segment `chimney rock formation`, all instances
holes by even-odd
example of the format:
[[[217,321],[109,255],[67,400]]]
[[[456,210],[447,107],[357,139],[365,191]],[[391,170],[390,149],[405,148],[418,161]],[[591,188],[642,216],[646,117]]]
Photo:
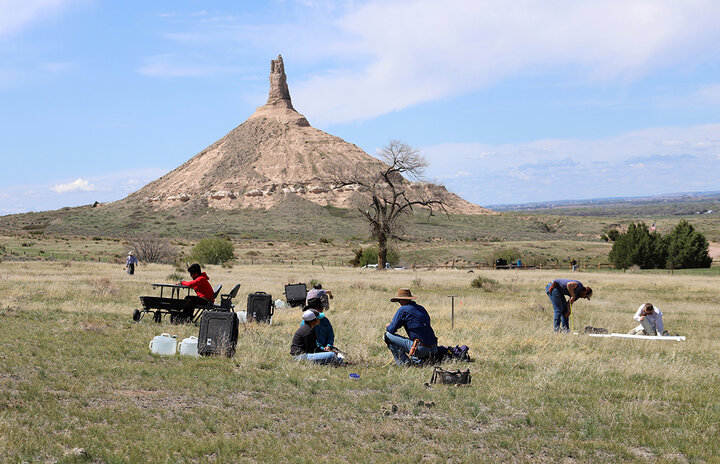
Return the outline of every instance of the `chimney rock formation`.
[[[356,146],[337,137],[311,127],[307,120],[293,108],[287,84],[282,57],[271,61],[269,97],[266,104],[258,108],[247,120],[201,152],[171,172],[152,182],[120,202],[140,202],[161,209],[175,208],[182,205],[189,211],[198,208],[236,209],[241,208],[273,208],[295,197],[323,206],[330,205],[343,208],[354,208],[368,203],[368,194],[358,185],[337,184],[337,179],[351,179],[359,172],[378,172],[386,166]],[[493,214],[489,210],[468,202],[437,185],[414,183],[411,188],[420,191],[432,190],[433,195],[444,198],[450,212],[461,214]]]
[[[287,82],[282,56],[279,54],[277,59],[271,61],[270,84],[269,96],[266,104],[256,109],[255,113],[248,118],[250,120],[262,118],[274,119],[284,123],[288,123],[295,124],[299,126],[310,126],[305,117],[299,113],[293,108]]]

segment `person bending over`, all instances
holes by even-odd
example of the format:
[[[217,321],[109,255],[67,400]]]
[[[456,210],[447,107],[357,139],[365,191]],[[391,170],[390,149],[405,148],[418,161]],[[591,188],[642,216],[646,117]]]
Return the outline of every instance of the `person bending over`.
[[[392,297],[390,301],[399,303],[400,307],[395,314],[391,322],[387,325],[384,340],[392,354],[397,365],[414,365],[419,366],[432,359],[437,352],[437,339],[431,326],[430,317],[425,308],[414,301],[416,297],[412,295],[410,289],[400,288],[396,297]],[[395,334],[403,326],[409,338]]]
[[[634,320],[640,323],[640,324],[628,333],[632,335],[662,335],[664,326],[663,321],[663,313],[656,307],[650,303],[647,303],[640,306],[633,317]]]
[[[309,309],[303,312],[302,318],[304,323],[298,328],[293,337],[291,344],[290,353],[295,360],[308,360],[320,364],[342,364],[343,360],[335,352],[328,350],[320,350],[317,346],[314,329],[319,323],[319,313],[311,309]]]
[[[565,332],[569,332],[569,323],[570,309],[568,304],[572,305],[576,301],[580,298],[590,299],[593,293],[591,287],[586,287],[580,282],[576,280],[566,279],[556,279],[546,285],[546,292],[554,308],[554,329],[557,333],[561,329]],[[571,297],[566,301],[565,296]]]
[[[214,302],[214,291],[209,281],[208,275],[204,272],[202,272],[199,264],[195,263],[189,266],[187,270],[192,280],[188,281],[180,281],[179,284],[191,288],[195,291],[196,295],[188,295],[185,299],[185,303],[181,315],[181,319],[188,322],[192,321],[194,314],[195,308],[207,306]]]
[[[310,301],[315,298],[319,298],[322,302],[322,309],[326,310],[329,309],[329,299],[332,299],[333,297],[332,291],[323,289],[321,283],[316,283],[311,290],[307,293],[306,300],[306,305],[308,305]]]

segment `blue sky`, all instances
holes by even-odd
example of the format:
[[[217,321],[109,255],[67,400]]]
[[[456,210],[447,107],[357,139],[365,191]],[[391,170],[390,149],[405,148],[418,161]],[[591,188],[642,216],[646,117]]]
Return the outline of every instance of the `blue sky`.
[[[200,1],[0,0],[0,214],[51,209],[119,199],[176,167],[244,121],[267,99],[269,62],[282,53],[294,106],[317,128],[339,136],[373,154],[392,138],[420,148],[430,161],[426,177],[481,205],[697,191],[720,190],[720,5],[717,0],[545,0],[445,0],[329,1],[314,0],[256,1]]]

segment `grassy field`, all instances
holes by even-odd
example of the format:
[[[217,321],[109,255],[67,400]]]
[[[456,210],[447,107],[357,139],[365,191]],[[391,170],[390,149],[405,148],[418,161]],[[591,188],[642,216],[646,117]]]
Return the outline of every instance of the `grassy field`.
[[[579,462],[720,462],[720,396],[718,276],[606,272],[572,274],[546,271],[371,271],[348,268],[288,265],[209,267],[212,283],[243,284],[237,303],[243,308],[246,293],[263,290],[280,299],[285,283],[318,279],[337,295],[328,314],[335,328],[337,345],[350,352],[357,365],[335,368],[296,363],[289,356],[290,339],[299,322],[299,309],[278,310],[272,326],[250,324],[242,328],[235,358],[196,359],[152,356],[147,347],[152,337],[166,331],[182,338],[197,333],[197,326],[131,322],[131,310],[139,306],[138,295],[153,294],[149,283],[167,281],[174,268],[160,265],[141,266],[136,276],[125,275],[119,265],[101,262],[4,261],[0,266],[0,358],[0,462],[9,462]],[[445,366],[471,369],[473,381],[470,387],[425,386],[433,369],[395,367],[381,337],[397,306],[388,300],[399,287],[410,287],[429,311],[441,345],[468,344],[475,362]],[[551,278],[575,276],[595,289],[594,299],[575,304],[574,329],[590,325],[624,333],[634,325],[631,316],[640,303],[651,301],[664,311],[667,329],[687,336],[685,343],[602,339],[552,333],[552,308],[542,288]],[[487,291],[469,286],[478,275],[498,282]],[[450,326],[450,294],[458,295],[454,331]]]

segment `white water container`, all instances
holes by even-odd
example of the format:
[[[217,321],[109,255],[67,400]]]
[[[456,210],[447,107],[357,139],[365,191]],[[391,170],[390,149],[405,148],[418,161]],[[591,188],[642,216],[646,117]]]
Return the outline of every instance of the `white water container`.
[[[181,355],[185,355],[190,356],[199,357],[198,348],[198,338],[195,336],[191,336],[184,339],[178,344],[178,351]]]
[[[239,322],[245,324],[247,321],[247,311],[245,310],[241,311],[236,312]]]
[[[177,341],[176,336],[172,336],[167,333],[163,333],[162,335],[156,336],[150,341],[149,348],[153,354],[164,355],[174,355],[176,351]]]
[[[284,309],[286,305],[284,301],[280,299],[279,299],[275,301],[275,305],[276,309]]]

